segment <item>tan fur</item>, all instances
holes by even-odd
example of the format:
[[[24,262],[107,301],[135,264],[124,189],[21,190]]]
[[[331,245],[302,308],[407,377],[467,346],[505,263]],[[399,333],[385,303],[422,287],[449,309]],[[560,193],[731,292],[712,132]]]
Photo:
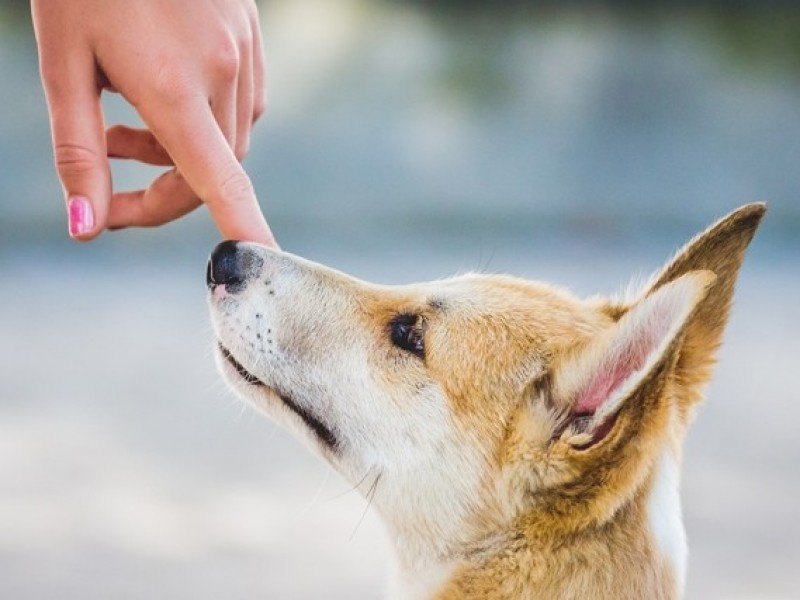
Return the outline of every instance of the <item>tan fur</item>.
[[[321,266],[252,246],[241,246],[265,265],[244,292],[213,291],[211,304],[215,330],[222,345],[260,384],[247,384],[224,356],[219,362],[231,386],[306,439],[345,476],[367,493],[384,519],[396,545],[399,575],[395,595],[400,598],[674,599],[681,596],[683,577],[680,548],[683,533],[676,496],[681,444],[694,406],[702,397],[729,312],[735,281],[746,249],[766,208],[756,203],[737,210],[694,239],[630,303],[579,299],[555,287],[504,276],[470,275],[446,281],[392,288],[364,283]],[[391,336],[393,318],[413,314],[424,341],[424,357],[397,348]],[[286,403],[288,399],[329,427],[337,441],[332,447],[320,443]],[[658,515],[662,501],[678,512]],[[262,337],[270,333],[268,352]]]

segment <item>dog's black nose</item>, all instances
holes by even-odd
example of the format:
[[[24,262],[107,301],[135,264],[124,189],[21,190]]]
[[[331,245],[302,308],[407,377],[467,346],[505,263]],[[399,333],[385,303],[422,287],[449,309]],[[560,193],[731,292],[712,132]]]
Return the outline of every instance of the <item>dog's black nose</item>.
[[[216,246],[209,257],[206,277],[208,286],[212,287],[216,285],[240,285],[243,280],[237,258],[237,250],[238,242],[234,241],[224,241]]]
[[[224,241],[216,246],[209,259],[206,276],[208,287],[212,289],[218,285],[224,285],[229,293],[235,293],[240,291],[244,288],[248,277],[256,276],[264,260],[247,244],[241,244],[236,241]]]

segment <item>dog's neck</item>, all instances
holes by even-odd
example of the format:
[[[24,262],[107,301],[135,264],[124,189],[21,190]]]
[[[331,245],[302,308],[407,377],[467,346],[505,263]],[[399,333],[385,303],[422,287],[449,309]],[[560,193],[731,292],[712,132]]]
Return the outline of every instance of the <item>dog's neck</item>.
[[[652,598],[670,600],[680,597],[684,582],[686,558],[686,545],[678,493],[678,462],[666,451],[643,488],[607,522],[571,532],[554,532],[552,524],[534,510],[520,516],[500,531],[470,543],[446,543],[441,537],[433,541],[408,533],[395,537],[396,566],[397,570],[392,598],[407,600],[470,598],[513,598],[517,597],[568,598]]]

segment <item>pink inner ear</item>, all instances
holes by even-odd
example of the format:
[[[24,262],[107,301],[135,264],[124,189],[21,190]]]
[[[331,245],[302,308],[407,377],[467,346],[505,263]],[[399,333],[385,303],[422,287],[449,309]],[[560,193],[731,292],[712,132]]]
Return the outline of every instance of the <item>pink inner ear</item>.
[[[615,339],[607,350],[596,371],[590,378],[588,384],[579,395],[573,409],[574,414],[594,414],[600,407],[631,375],[643,367],[648,357],[657,347],[670,328],[671,316],[668,305],[663,307],[659,302],[649,307],[649,319],[638,320],[634,328],[624,328],[620,335]]]
[[[594,414],[597,410],[610,395],[615,390],[619,387],[635,369],[627,365],[615,364],[617,365],[609,365],[609,368],[596,374],[582,393],[574,407],[573,412],[577,414]]]

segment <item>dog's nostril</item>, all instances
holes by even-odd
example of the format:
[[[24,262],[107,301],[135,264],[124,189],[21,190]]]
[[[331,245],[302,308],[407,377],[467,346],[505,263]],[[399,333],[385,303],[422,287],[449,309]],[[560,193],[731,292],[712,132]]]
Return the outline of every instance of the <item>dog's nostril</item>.
[[[209,258],[206,276],[208,286],[225,285],[229,292],[238,291],[246,277],[247,261],[243,260],[236,241],[226,241],[217,245]]]

